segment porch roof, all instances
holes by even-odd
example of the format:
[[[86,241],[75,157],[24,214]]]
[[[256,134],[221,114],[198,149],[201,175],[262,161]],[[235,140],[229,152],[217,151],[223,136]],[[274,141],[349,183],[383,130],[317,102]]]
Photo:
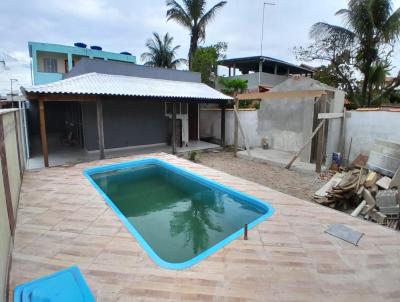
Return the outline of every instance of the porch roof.
[[[40,96],[53,95],[90,96],[115,96],[163,99],[181,101],[190,100],[208,102],[222,102],[234,99],[202,83],[188,82],[158,79],[95,73],[88,73],[82,75],[62,80],[47,84],[28,87],[21,87],[21,90],[28,99],[35,99]]]

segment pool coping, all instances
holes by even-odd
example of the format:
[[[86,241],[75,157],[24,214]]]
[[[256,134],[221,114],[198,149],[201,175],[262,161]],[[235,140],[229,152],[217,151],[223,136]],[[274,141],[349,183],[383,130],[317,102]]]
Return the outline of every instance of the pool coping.
[[[183,168],[176,166],[158,158],[151,158],[139,159],[124,162],[93,167],[84,169],[83,174],[106,202],[108,206],[112,209],[122,223],[154,262],[160,266],[167,269],[180,270],[188,268],[198,263],[218,251],[243,234],[245,228],[242,228],[228,236],[214,245],[205,250],[196,256],[186,261],[179,263],[173,263],[163,260],[153,249],[136,229],[128,220],[109,197],[103,191],[90,176],[94,174],[129,168],[145,164],[156,164],[161,166],[183,176],[228,193],[241,198],[246,202],[262,208],[267,212],[247,225],[251,229],[274,214],[275,210],[268,202],[260,200],[254,197],[219,183],[215,181]]]

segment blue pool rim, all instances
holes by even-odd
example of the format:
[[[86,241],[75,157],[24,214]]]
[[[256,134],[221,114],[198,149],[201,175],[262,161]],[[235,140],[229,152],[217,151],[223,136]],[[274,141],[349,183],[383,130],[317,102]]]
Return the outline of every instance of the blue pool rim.
[[[99,166],[84,169],[83,174],[100,194],[109,206],[115,213],[124,225],[150,257],[155,263],[164,268],[176,270],[181,270],[192,266],[219,250],[243,234],[244,228],[240,229],[191,259],[180,263],[171,263],[160,258],[157,254],[137,230],[122,213],[114,203],[102,190],[95,182],[90,175],[106,172],[124,169],[135,167],[147,164],[153,164],[158,165],[185,177],[205,185],[219,190],[240,198],[246,202],[251,204],[266,211],[266,213],[247,225],[249,230],[272,215],[275,210],[269,203],[257,199],[251,196],[228,187],[202,176],[180,167],[178,167],[157,158],[146,158],[137,160]]]

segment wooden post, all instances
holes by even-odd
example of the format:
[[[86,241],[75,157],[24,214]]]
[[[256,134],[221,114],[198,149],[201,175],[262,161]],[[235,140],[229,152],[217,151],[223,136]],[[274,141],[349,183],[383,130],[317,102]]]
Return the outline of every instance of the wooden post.
[[[10,186],[8,169],[7,162],[5,143],[5,137],[3,121],[3,117],[4,116],[0,115],[0,158],[1,162],[2,174],[4,190],[5,200],[7,211],[10,230],[12,237],[14,237],[15,225],[15,221],[13,207],[12,203],[11,190]]]
[[[322,163],[323,159],[324,141],[324,134],[325,126],[324,128],[325,122],[319,131],[317,138],[317,142],[316,167],[316,171],[317,173],[321,173]]]
[[[41,144],[43,156],[44,164],[45,167],[49,167],[48,152],[47,136],[46,132],[45,115],[44,102],[42,98],[40,98],[39,101],[39,114],[40,130]]]
[[[14,114],[15,129],[16,135],[16,142],[17,146],[18,160],[20,174],[21,180],[23,176],[22,164],[23,165],[21,162],[21,157],[20,148],[21,142],[19,138],[19,131],[17,115],[17,111],[15,111]],[[20,109],[18,112],[21,113]],[[20,117],[21,119],[21,116]]]
[[[100,155],[99,156],[100,159],[104,159],[105,158],[104,143],[104,135],[103,118],[102,105],[102,101],[103,100],[99,99],[96,101],[97,113],[97,118],[98,138],[98,142]]]
[[[172,149],[172,154],[176,154],[177,149],[176,140],[176,102],[172,103],[172,143],[171,141]]]
[[[221,106],[221,142],[220,146],[224,148],[225,146],[225,115],[226,111],[225,109],[226,105],[224,102]]]
[[[236,154],[238,150],[238,118],[236,114],[235,113],[234,126],[234,154],[235,158],[237,156]],[[235,100],[235,105],[234,105],[237,109],[239,106],[239,101],[236,97]]]
[[[248,240],[248,224],[245,224],[244,227],[244,240]]]

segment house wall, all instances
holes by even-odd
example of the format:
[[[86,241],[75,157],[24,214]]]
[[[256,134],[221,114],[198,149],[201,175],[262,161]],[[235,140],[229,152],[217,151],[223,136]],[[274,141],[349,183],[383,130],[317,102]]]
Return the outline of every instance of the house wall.
[[[350,146],[350,140],[351,142],[351,149],[349,159],[350,163],[361,153],[368,156],[376,139],[382,139],[400,143],[400,112],[378,111],[348,111],[346,119],[345,135],[346,139],[345,148],[345,156],[348,157],[348,153]]]
[[[103,115],[105,148],[107,149],[167,143],[168,134],[168,120],[165,114],[165,106],[163,102],[122,100],[107,98],[103,100]],[[97,119],[96,108],[96,103],[92,102],[82,103],[83,127],[85,142],[85,148],[89,151],[98,150]]]
[[[273,87],[283,82],[288,79],[288,77],[283,75],[277,75],[263,72],[262,74],[261,72],[261,84],[266,86]],[[257,72],[255,73],[246,74],[234,76],[229,77],[229,79],[236,79],[247,80],[248,82],[248,89],[253,89],[258,87],[259,83],[259,73]],[[220,90],[222,86],[218,83],[216,83],[216,89]]]
[[[3,177],[3,173],[0,173],[0,301],[6,301],[6,294],[8,271],[10,263],[10,258],[13,240],[12,239],[8,216],[8,212],[6,202],[6,191],[10,190],[13,216],[16,217],[18,205],[20,188],[22,180],[20,170],[24,169],[23,151],[21,139],[21,131],[19,127],[19,112],[16,110],[0,110],[0,113],[3,124],[4,134],[4,142],[0,142],[0,145],[4,143],[6,154],[7,172],[5,172],[5,177]],[[8,188],[4,182],[6,176],[9,181],[9,186]],[[2,161],[0,164],[1,171],[3,171]],[[17,138],[17,132],[18,130],[18,141]],[[16,129],[16,123],[18,127]]]
[[[145,78],[162,79],[178,81],[195,82],[201,82],[201,77],[200,73],[180,70],[161,68],[133,64],[122,62],[118,62],[107,60],[108,61],[103,60],[82,58],[72,69],[65,77],[66,78],[77,76],[82,74],[94,72],[106,74],[133,76]]]

